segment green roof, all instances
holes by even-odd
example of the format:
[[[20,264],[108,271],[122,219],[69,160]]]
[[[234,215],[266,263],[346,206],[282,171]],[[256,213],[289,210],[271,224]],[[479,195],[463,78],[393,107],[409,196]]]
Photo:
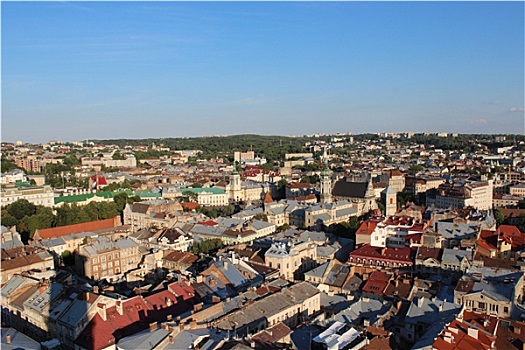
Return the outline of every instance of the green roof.
[[[126,193],[129,195],[133,195],[133,191],[126,189],[128,190],[120,190],[113,192],[106,191],[94,193],[90,193],[74,195],[54,197],[54,204],[63,203],[61,202],[69,203],[73,203],[86,201],[86,200],[95,196],[104,198],[105,199],[113,198],[116,194],[117,195],[121,193]]]
[[[198,193],[205,192],[210,192],[214,194],[225,194],[226,192],[222,189],[213,187],[207,188],[193,188],[189,187],[191,188],[183,188],[180,190],[184,193],[185,192],[190,192],[198,194]]]
[[[36,186],[31,183],[30,182],[17,180],[16,182],[15,180],[15,186],[18,187],[34,187]]]

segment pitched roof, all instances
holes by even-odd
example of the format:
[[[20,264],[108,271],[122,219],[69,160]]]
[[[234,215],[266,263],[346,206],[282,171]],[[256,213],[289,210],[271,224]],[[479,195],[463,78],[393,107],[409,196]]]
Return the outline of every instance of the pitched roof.
[[[367,182],[349,182],[345,179],[341,179],[336,181],[332,190],[332,194],[335,196],[343,197],[360,198],[364,198],[367,190],[368,184]]]
[[[120,220],[116,218],[113,218],[82,223],[52,228],[46,229],[37,229],[35,233],[36,239],[40,239],[55,238],[64,236],[75,233],[88,232],[111,228],[119,226]]]

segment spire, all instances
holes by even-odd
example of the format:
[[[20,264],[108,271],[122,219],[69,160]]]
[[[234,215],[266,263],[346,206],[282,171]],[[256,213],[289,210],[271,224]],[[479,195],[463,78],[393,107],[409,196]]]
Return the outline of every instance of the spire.
[[[264,203],[270,203],[274,201],[272,197],[271,196],[269,191],[267,191],[265,196]]]

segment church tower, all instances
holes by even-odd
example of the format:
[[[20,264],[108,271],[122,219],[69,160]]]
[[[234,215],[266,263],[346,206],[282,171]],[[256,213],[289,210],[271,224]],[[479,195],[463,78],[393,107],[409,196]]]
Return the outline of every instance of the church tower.
[[[363,200],[362,199],[361,209],[360,211],[358,210],[359,215],[362,215],[372,210],[377,209],[377,203],[375,199],[375,192],[373,186],[372,174],[368,174],[367,177],[368,177],[368,181],[366,191]]]
[[[330,203],[333,201],[332,196],[332,181],[331,177],[332,173],[328,167],[328,166],[325,160],[325,163],[324,168],[321,173],[320,185],[320,202],[323,203]]]
[[[230,191],[230,199],[237,201],[242,199],[241,196],[241,181],[240,174],[237,172],[236,167],[236,162],[234,162],[234,169],[231,175],[230,176],[230,185],[229,183]]]

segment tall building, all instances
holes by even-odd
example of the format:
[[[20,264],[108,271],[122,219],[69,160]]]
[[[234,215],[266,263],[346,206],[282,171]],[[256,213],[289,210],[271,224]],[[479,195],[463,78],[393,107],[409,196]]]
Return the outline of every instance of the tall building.
[[[332,201],[332,187],[331,172],[325,163],[325,167],[321,173],[321,179],[320,198],[320,202],[323,203],[331,203]]]

